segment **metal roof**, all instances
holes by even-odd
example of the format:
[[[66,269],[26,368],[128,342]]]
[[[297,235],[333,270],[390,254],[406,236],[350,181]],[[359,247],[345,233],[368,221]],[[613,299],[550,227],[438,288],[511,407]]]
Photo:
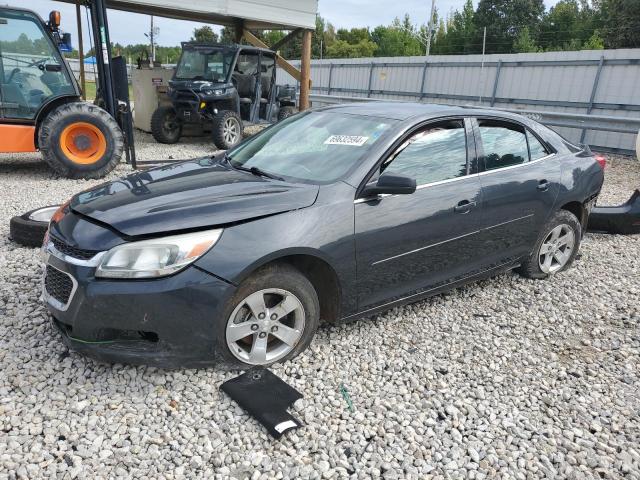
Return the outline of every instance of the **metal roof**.
[[[178,19],[232,26],[243,20],[245,28],[252,29],[281,29],[288,30],[299,28],[315,29],[315,21],[319,0],[189,0],[105,0],[107,8]],[[67,3],[76,3],[76,0],[58,0]]]

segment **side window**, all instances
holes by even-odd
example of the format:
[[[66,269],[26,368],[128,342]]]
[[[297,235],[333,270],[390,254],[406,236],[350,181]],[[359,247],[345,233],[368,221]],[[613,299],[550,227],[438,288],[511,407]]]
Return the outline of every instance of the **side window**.
[[[236,71],[244,75],[256,75],[258,68],[259,55],[254,53],[243,53],[239,55],[236,65]]]
[[[382,166],[381,171],[407,176],[415,179],[418,185],[428,184],[467,175],[467,151],[464,124],[462,120],[454,120],[432,124],[415,134],[401,146],[396,154]]]
[[[485,120],[479,119],[478,122],[484,152],[485,166],[486,170],[492,170],[525,163],[529,160],[529,155],[527,145],[527,140],[524,127],[514,124],[493,120]]]
[[[549,153],[539,140],[538,140],[528,129],[526,133],[529,147],[530,159],[532,161],[542,158],[548,155]]]

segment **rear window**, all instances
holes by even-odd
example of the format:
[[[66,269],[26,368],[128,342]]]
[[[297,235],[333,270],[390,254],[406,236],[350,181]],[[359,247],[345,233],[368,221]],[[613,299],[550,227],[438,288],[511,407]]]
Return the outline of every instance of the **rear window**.
[[[485,170],[492,170],[507,167],[524,163],[529,160],[529,155],[526,136],[524,127],[520,125],[492,120],[479,120],[478,123],[484,152],[485,166]]]

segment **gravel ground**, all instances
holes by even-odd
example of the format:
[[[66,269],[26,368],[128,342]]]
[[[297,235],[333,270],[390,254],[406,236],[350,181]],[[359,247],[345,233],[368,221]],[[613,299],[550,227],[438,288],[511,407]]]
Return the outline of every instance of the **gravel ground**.
[[[18,247],[7,240],[9,217],[32,208],[61,201],[96,182],[55,179],[34,154],[0,158],[0,188],[3,194],[0,216],[0,479],[27,478],[266,478],[572,478],[640,479],[640,302],[640,238],[588,234],[574,268],[547,281],[531,281],[509,274],[345,326],[322,327],[308,352],[273,371],[305,394],[294,410],[306,426],[274,442],[259,425],[217,389],[220,383],[236,374],[219,369],[163,371],[151,368],[101,364],[65,350],[38,300],[40,264],[36,250]],[[618,158],[610,160],[601,204],[622,202],[640,182],[640,161]],[[141,134],[138,146],[140,159],[181,158],[208,153],[213,149],[205,138],[194,145],[159,146]],[[351,412],[339,390],[343,383],[354,404]],[[125,174],[129,169],[123,165],[112,176]]]

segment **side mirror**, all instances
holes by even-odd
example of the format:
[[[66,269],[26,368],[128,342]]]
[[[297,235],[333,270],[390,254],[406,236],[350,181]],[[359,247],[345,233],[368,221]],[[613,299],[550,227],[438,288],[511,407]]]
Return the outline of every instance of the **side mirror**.
[[[60,39],[59,46],[60,50],[63,52],[69,53],[73,51],[72,40],[71,33],[66,33],[62,34]]]
[[[382,194],[410,194],[416,191],[416,180],[412,178],[400,175],[385,173],[383,173],[376,182],[373,182],[366,185],[362,191],[360,197],[364,198]]]

